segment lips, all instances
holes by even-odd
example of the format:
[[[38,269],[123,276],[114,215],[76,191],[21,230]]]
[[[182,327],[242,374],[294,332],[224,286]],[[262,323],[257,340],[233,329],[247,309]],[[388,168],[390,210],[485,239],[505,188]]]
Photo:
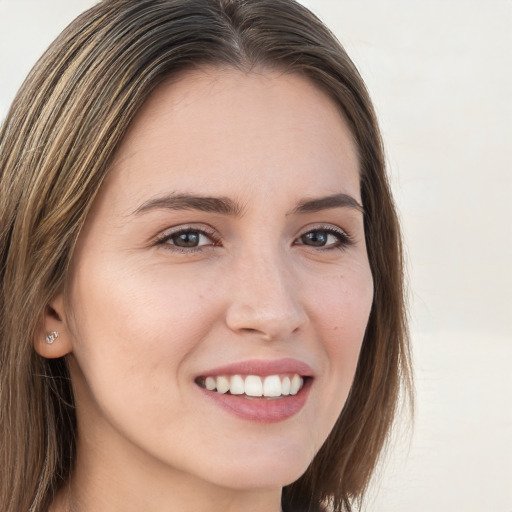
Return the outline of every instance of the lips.
[[[257,360],[246,361],[208,370],[196,378],[195,382],[204,396],[228,412],[246,420],[260,422],[272,422],[283,421],[300,411],[306,402],[313,378],[313,371],[309,365],[294,359],[282,359],[273,361]]]

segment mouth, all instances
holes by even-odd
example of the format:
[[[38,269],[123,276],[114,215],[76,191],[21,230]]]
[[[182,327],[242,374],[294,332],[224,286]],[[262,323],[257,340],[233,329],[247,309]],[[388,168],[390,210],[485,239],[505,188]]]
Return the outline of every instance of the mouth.
[[[281,399],[285,397],[297,395],[303,387],[305,382],[310,377],[304,377],[296,373],[278,374],[262,376],[258,375],[223,375],[202,377],[198,377],[195,381],[198,386],[209,391],[225,395],[235,395],[251,399],[265,399],[270,400]]]
[[[208,401],[235,416],[247,421],[259,423],[273,423],[286,420],[297,414],[306,405],[314,378],[314,373],[310,366],[297,360],[288,358],[279,360],[253,360],[241,362],[209,370],[193,379],[197,388]]]

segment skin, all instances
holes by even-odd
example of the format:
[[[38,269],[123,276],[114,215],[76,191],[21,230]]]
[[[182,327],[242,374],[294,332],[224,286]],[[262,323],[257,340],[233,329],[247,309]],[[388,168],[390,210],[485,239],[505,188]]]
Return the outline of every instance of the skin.
[[[329,433],[344,404],[351,385],[372,302],[373,286],[364,238],[363,213],[356,207],[339,206],[298,213],[297,206],[303,201],[343,193],[360,203],[358,155],[349,130],[333,101],[304,78],[261,70],[247,74],[233,69],[204,69],[186,73],[178,82],[161,84],[142,108],[121,145],[111,171],[91,211],[74,255],[68,293],[56,297],[46,312],[45,329],[60,331],[54,345],[36,344],[39,352],[49,358],[67,354],[76,398],[79,436],[77,463],[70,482],[54,503],[53,510],[166,511],[280,511],[281,488],[301,476]],[[193,378],[209,369],[251,359],[271,360],[289,357],[309,364],[315,373],[306,405],[292,417],[276,423],[251,422],[232,415],[204,397]],[[187,194],[227,198],[239,206],[236,214],[156,207],[136,212],[150,201],[169,194]],[[178,249],[179,237],[161,239],[182,227],[205,231],[195,248]],[[321,237],[323,246],[313,246],[306,233]]]

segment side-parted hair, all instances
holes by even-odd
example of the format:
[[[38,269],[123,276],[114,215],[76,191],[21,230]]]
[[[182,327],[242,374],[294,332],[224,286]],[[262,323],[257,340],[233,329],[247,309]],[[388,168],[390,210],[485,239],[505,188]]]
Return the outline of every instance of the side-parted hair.
[[[366,242],[374,284],[374,299],[353,386],[337,424],[303,476],[283,490],[283,511],[292,512],[329,510],[350,511],[364,493],[390,429],[403,390],[411,390],[411,371],[404,299],[402,253],[399,227],[386,173],[382,143],[372,104],[360,75],[336,38],[310,11],[292,0],[103,0],[71,23],[38,61],[21,88],[0,131],[0,508],[1,512],[45,512],[57,490],[64,484],[73,470],[77,432],[73,395],[65,358],[47,360],[34,352],[34,338],[41,335],[41,317],[53,297],[65,288],[72,255],[84,221],[113,160],[113,156],[136,113],[159,84],[191,68],[206,66],[230,67],[249,73],[253,68],[283,71],[306,77],[335,101],[349,126],[358,147]]]

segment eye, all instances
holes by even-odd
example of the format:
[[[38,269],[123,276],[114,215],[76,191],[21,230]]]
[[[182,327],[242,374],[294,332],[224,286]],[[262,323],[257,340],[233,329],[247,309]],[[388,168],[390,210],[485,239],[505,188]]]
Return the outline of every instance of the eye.
[[[195,228],[183,228],[166,234],[158,240],[158,245],[167,245],[177,249],[183,250],[190,249],[192,250],[199,249],[204,246],[211,246],[218,245],[218,240],[214,239],[214,235],[203,230]]]
[[[333,227],[319,228],[313,229],[301,235],[296,243],[298,245],[304,245],[315,248],[328,249],[348,247],[352,242],[348,234],[341,230]]]

